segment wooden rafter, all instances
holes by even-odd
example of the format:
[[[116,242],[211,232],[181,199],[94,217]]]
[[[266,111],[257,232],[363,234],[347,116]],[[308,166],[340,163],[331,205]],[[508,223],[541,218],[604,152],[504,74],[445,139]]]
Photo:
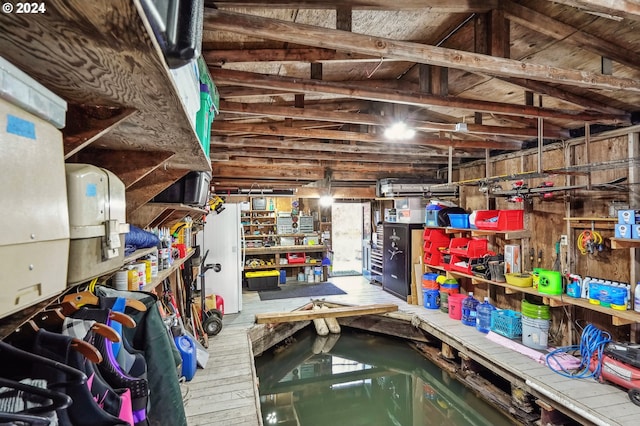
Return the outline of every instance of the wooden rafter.
[[[629,19],[636,20],[640,20],[640,4],[632,0],[554,0],[558,3],[578,8],[587,12],[594,12],[607,15],[618,16]]]
[[[222,101],[219,108],[223,112],[233,112],[238,114],[289,117],[307,120],[324,120],[345,123],[381,126],[386,126],[392,124],[390,119],[379,115],[333,111],[322,111],[318,109],[281,107],[270,104],[246,103],[235,103]],[[491,126],[469,124],[467,133],[503,135],[504,136],[537,137],[537,128],[526,128]],[[426,131],[437,131],[456,132],[456,123],[438,123],[415,120],[405,120],[409,125],[417,130]],[[556,138],[568,136],[568,132],[563,133],[554,131],[547,131],[544,136]]]
[[[418,147],[401,144],[362,144],[332,142],[308,141],[290,141],[277,139],[257,138],[217,137],[211,140],[212,153],[219,148],[226,147],[238,148],[249,147],[263,148],[267,147],[276,150],[296,149],[298,151],[331,152],[337,154],[370,154],[381,155],[385,154],[394,155],[400,155],[420,157],[446,157],[448,154],[448,150],[422,146]],[[454,158],[462,158],[471,157],[471,151],[466,150],[464,151],[454,151]]]
[[[392,57],[418,63],[424,63],[460,69],[471,72],[493,75],[523,78],[582,87],[640,92],[640,82],[626,78],[620,78],[583,71],[564,69],[545,65],[541,65],[457,50],[389,39],[279,20],[217,10],[205,10],[204,29],[214,31],[225,31],[286,42],[292,40],[305,45],[349,51],[381,57]]]
[[[216,0],[211,2],[218,7],[239,8],[237,7],[251,8],[255,7],[260,8],[298,8],[321,9],[332,9],[348,7],[354,9],[407,10],[418,9],[427,7],[435,12],[456,13],[487,12],[486,11],[496,7],[498,2],[495,0],[404,0],[400,1],[394,0],[342,0],[338,1],[308,0],[299,1],[291,0]]]
[[[328,130],[294,128],[281,125],[271,124],[245,124],[239,123],[217,122],[212,128],[212,133],[216,134],[243,133],[278,136],[321,139],[384,143],[393,143],[382,135],[368,133]],[[519,150],[522,146],[520,142],[497,142],[488,140],[466,141],[455,139],[433,138],[416,137],[405,142],[406,144],[417,145],[452,146],[455,148],[482,148],[512,150]]]
[[[382,102],[404,104],[422,107],[435,106],[464,109],[476,112],[485,112],[511,115],[597,122],[602,123],[628,123],[628,115],[621,115],[562,110],[479,100],[467,99],[456,97],[442,97],[415,92],[375,88],[358,87],[351,83],[320,81],[308,79],[293,78],[214,68],[210,68],[211,73],[215,81],[220,84],[240,85],[270,89],[288,90],[299,93],[323,93]]]
[[[332,49],[312,48],[301,48],[281,49],[266,48],[262,49],[205,50],[203,50],[203,57],[209,66],[233,63],[268,62],[278,62],[282,63],[293,62],[347,62],[351,63],[374,62],[379,62],[381,58],[368,55],[362,55],[345,52],[338,52]]]
[[[524,6],[510,1],[506,1],[501,4],[508,19],[518,24],[534,30],[540,33],[558,40],[575,45],[589,51],[608,58],[633,68],[640,69],[640,55],[634,51],[576,28]]]

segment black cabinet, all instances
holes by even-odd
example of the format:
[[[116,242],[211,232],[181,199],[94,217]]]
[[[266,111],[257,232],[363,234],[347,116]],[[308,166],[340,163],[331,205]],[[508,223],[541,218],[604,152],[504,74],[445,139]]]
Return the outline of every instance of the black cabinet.
[[[411,294],[412,266],[413,260],[416,256],[420,256],[420,248],[422,224],[395,223],[385,222],[383,233],[383,274],[382,285],[384,290],[404,300],[407,300],[407,296]],[[416,252],[416,242],[411,242],[417,239],[417,254]]]

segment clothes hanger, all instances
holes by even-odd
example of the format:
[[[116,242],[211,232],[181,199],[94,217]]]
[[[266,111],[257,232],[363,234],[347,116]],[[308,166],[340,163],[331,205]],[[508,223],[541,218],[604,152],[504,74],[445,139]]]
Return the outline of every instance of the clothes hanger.
[[[63,325],[66,316],[62,314],[61,308],[55,308],[50,310],[46,310],[37,315],[33,319],[34,323],[39,327],[43,328],[50,331],[59,331]],[[121,337],[117,331],[108,325],[97,322],[90,329],[97,334],[102,336],[112,342],[121,342]]]
[[[63,302],[71,302],[80,307],[86,305],[98,306],[100,305],[98,296],[87,290],[79,292],[68,294],[63,297]],[[125,304],[126,307],[129,307],[137,311],[142,312],[146,311],[147,309],[146,305],[142,302],[136,299],[127,298]]]
[[[91,344],[80,339],[73,338],[71,345],[73,349],[81,354],[90,361],[96,364],[102,362],[103,358],[99,351]],[[8,338],[10,342],[15,342],[31,340],[35,339],[37,333],[39,328],[33,320],[29,320],[17,329]]]
[[[109,319],[116,321],[128,328],[135,328],[136,324],[135,320],[128,315],[124,313],[110,311]],[[70,316],[80,308],[72,302],[68,301],[64,301],[57,306],[60,308],[62,313],[66,316]]]
[[[43,365],[47,367],[56,369],[64,373],[70,379],[65,383],[74,384],[85,384],[87,381],[87,377],[84,372],[59,362],[25,351],[6,342],[7,341],[0,340],[0,354],[4,353],[20,360],[26,360]],[[17,331],[7,338],[7,339],[17,333]],[[33,331],[34,337],[36,332]],[[32,331],[32,327],[28,326]]]
[[[69,407],[73,401],[69,396],[60,392],[54,391],[47,388],[42,388],[17,381],[0,377],[0,386],[22,391],[29,394],[40,396],[51,401],[47,406],[38,406],[29,408],[12,414],[41,414]]]

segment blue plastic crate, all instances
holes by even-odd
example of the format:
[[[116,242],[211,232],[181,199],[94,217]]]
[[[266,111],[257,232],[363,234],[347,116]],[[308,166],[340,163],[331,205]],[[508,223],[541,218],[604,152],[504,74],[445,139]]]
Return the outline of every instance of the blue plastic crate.
[[[502,310],[494,310],[491,314],[491,331],[492,331],[508,338],[514,338],[522,335],[522,328],[521,313],[513,310],[504,309]]]
[[[464,229],[470,228],[469,227],[469,214],[449,214],[448,216],[450,221],[451,227],[455,228]]]

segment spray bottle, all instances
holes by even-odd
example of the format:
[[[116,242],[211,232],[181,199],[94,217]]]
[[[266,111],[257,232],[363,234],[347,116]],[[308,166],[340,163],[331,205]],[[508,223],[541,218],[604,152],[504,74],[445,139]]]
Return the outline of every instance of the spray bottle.
[[[566,292],[568,296],[576,298],[581,298],[582,279],[580,275],[574,274],[568,274],[567,276],[570,281],[567,286]]]
[[[635,287],[634,294],[634,302],[633,307],[635,312],[640,312],[640,282],[638,282]]]

